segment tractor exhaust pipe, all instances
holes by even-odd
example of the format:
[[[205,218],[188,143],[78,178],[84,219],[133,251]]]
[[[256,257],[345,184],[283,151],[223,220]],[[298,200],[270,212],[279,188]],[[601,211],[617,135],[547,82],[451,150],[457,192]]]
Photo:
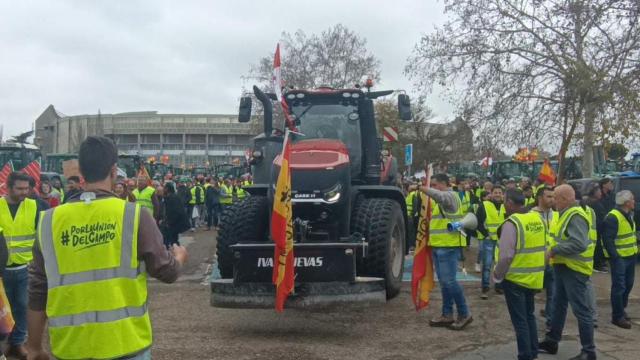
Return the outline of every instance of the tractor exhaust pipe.
[[[264,115],[264,132],[265,136],[270,136],[272,132],[273,126],[273,105],[271,100],[264,92],[254,85],[253,88],[254,93],[257,99],[261,102],[263,106]]]

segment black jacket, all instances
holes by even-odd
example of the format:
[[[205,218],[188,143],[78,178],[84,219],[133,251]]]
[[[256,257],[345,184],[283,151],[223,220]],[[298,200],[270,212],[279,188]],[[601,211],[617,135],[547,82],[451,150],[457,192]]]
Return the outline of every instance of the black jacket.
[[[179,233],[188,230],[188,218],[183,204],[181,198],[174,194],[169,194],[163,198],[163,225],[169,229]]]

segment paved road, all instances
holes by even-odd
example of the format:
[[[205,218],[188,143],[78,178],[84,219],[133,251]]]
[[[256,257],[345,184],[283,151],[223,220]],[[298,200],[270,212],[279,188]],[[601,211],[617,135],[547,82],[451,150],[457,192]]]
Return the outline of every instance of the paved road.
[[[188,233],[186,241],[191,257],[183,278],[177,284],[167,285],[152,281],[150,287],[151,311],[155,334],[154,359],[364,359],[458,359],[463,360],[516,358],[513,332],[502,296],[494,295],[485,301],[479,299],[479,284],[475,281],[465,282],[465,289],[475,321],[465,332],[431,328],[427,325],[428,319],[438,314],[441,304],[439,291],[434,291],[432,303],[428,309],[420,313],[413,311],[407,283],[399,297],[383,305],[364,308],[355,306],[323,311],[287,310],[282,314],[277,314],[272,310],[232,310],[209,307],[209,289],[204,275],[214,253],[215,232],[198,231],[194,234]],[[608,304],[608,274],[597,274],[594,279],[596,285],[601,319],[596,335],[597,344],[602,353],[600,359],[637,359],[640,349],[640,285],[634,290],[629,312],[636,322],[633,330],[621,330],[607,323],[610,311]],[[570,314],[560,356],[541,355],[540,359],[565,359],[578,353],[576,320]],[[475,259],[473,248],[466,258]]]

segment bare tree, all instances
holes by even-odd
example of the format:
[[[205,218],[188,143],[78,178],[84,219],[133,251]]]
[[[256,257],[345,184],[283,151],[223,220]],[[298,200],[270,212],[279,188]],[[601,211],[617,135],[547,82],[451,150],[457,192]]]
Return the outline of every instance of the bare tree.
[[[638,24],[639,4],[637,0],[445,0],[449,21],[433,33],[422,37],[404,70],[422,90],[430,90],[434,84],[445,87],[452,100],[469,119],[470,123],[481,135],[498,139],[501,145],[525,145],[560,144],[561,163],[569,146],[578,140],[582,142],[584,175],[593,174],[593,145],[604,133],[635,126],[639,110],[638,91],[640,87],[640,33]]]
[[[395,101],[390,99],[379,100],[375,105],[376,116],[381,132],[385,126],[390,126],[398,129],[399,137],[398,141],[385,143],[385,148],[389,149],[396,158],[404,159],[404,145],[413,143],[413,163],[419,167],[426,161],[440,163],[451,163],[466,160],[470,160],[473,155],[473,132],[462,118],[458,118],[448,123],[437,123],[429,122],[435,117],[431,109],[427,106],[425,97],[419,97],[413,104],[413,120],[408,122],[400,121]]]
[[[367,41],[340,23],[318,34],[313,34],[309,36],[300,29],[293,34],[282,32],[281,46],[283,51],[281,72],[287,86],[293,86],[297,88],[315,88],[321,86],[329,86],[339,88],[350,87],[363,81],[366,77],[370,77],[374,80],[380,80],[380,61],[366,49]],[[251,68],[249,77],[256,78],[263,85],[271,88],[273,69],[273,53],[262,58]]]

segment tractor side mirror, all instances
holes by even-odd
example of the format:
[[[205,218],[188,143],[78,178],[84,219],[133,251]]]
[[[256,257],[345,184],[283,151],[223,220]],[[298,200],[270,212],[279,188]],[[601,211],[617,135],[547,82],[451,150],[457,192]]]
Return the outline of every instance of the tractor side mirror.
[[[238,120],[241,123],[246,123],[250,121],[251,120],[252,102],[252,98],[249,96],[245,97],[242,97],[240,100]]]
[[[398,109],[399,115],[401,120],[406,121],[410,121],[412,118],[412,116],[410,100],[409,96],[405,94],[399,94],[398,97]]]

